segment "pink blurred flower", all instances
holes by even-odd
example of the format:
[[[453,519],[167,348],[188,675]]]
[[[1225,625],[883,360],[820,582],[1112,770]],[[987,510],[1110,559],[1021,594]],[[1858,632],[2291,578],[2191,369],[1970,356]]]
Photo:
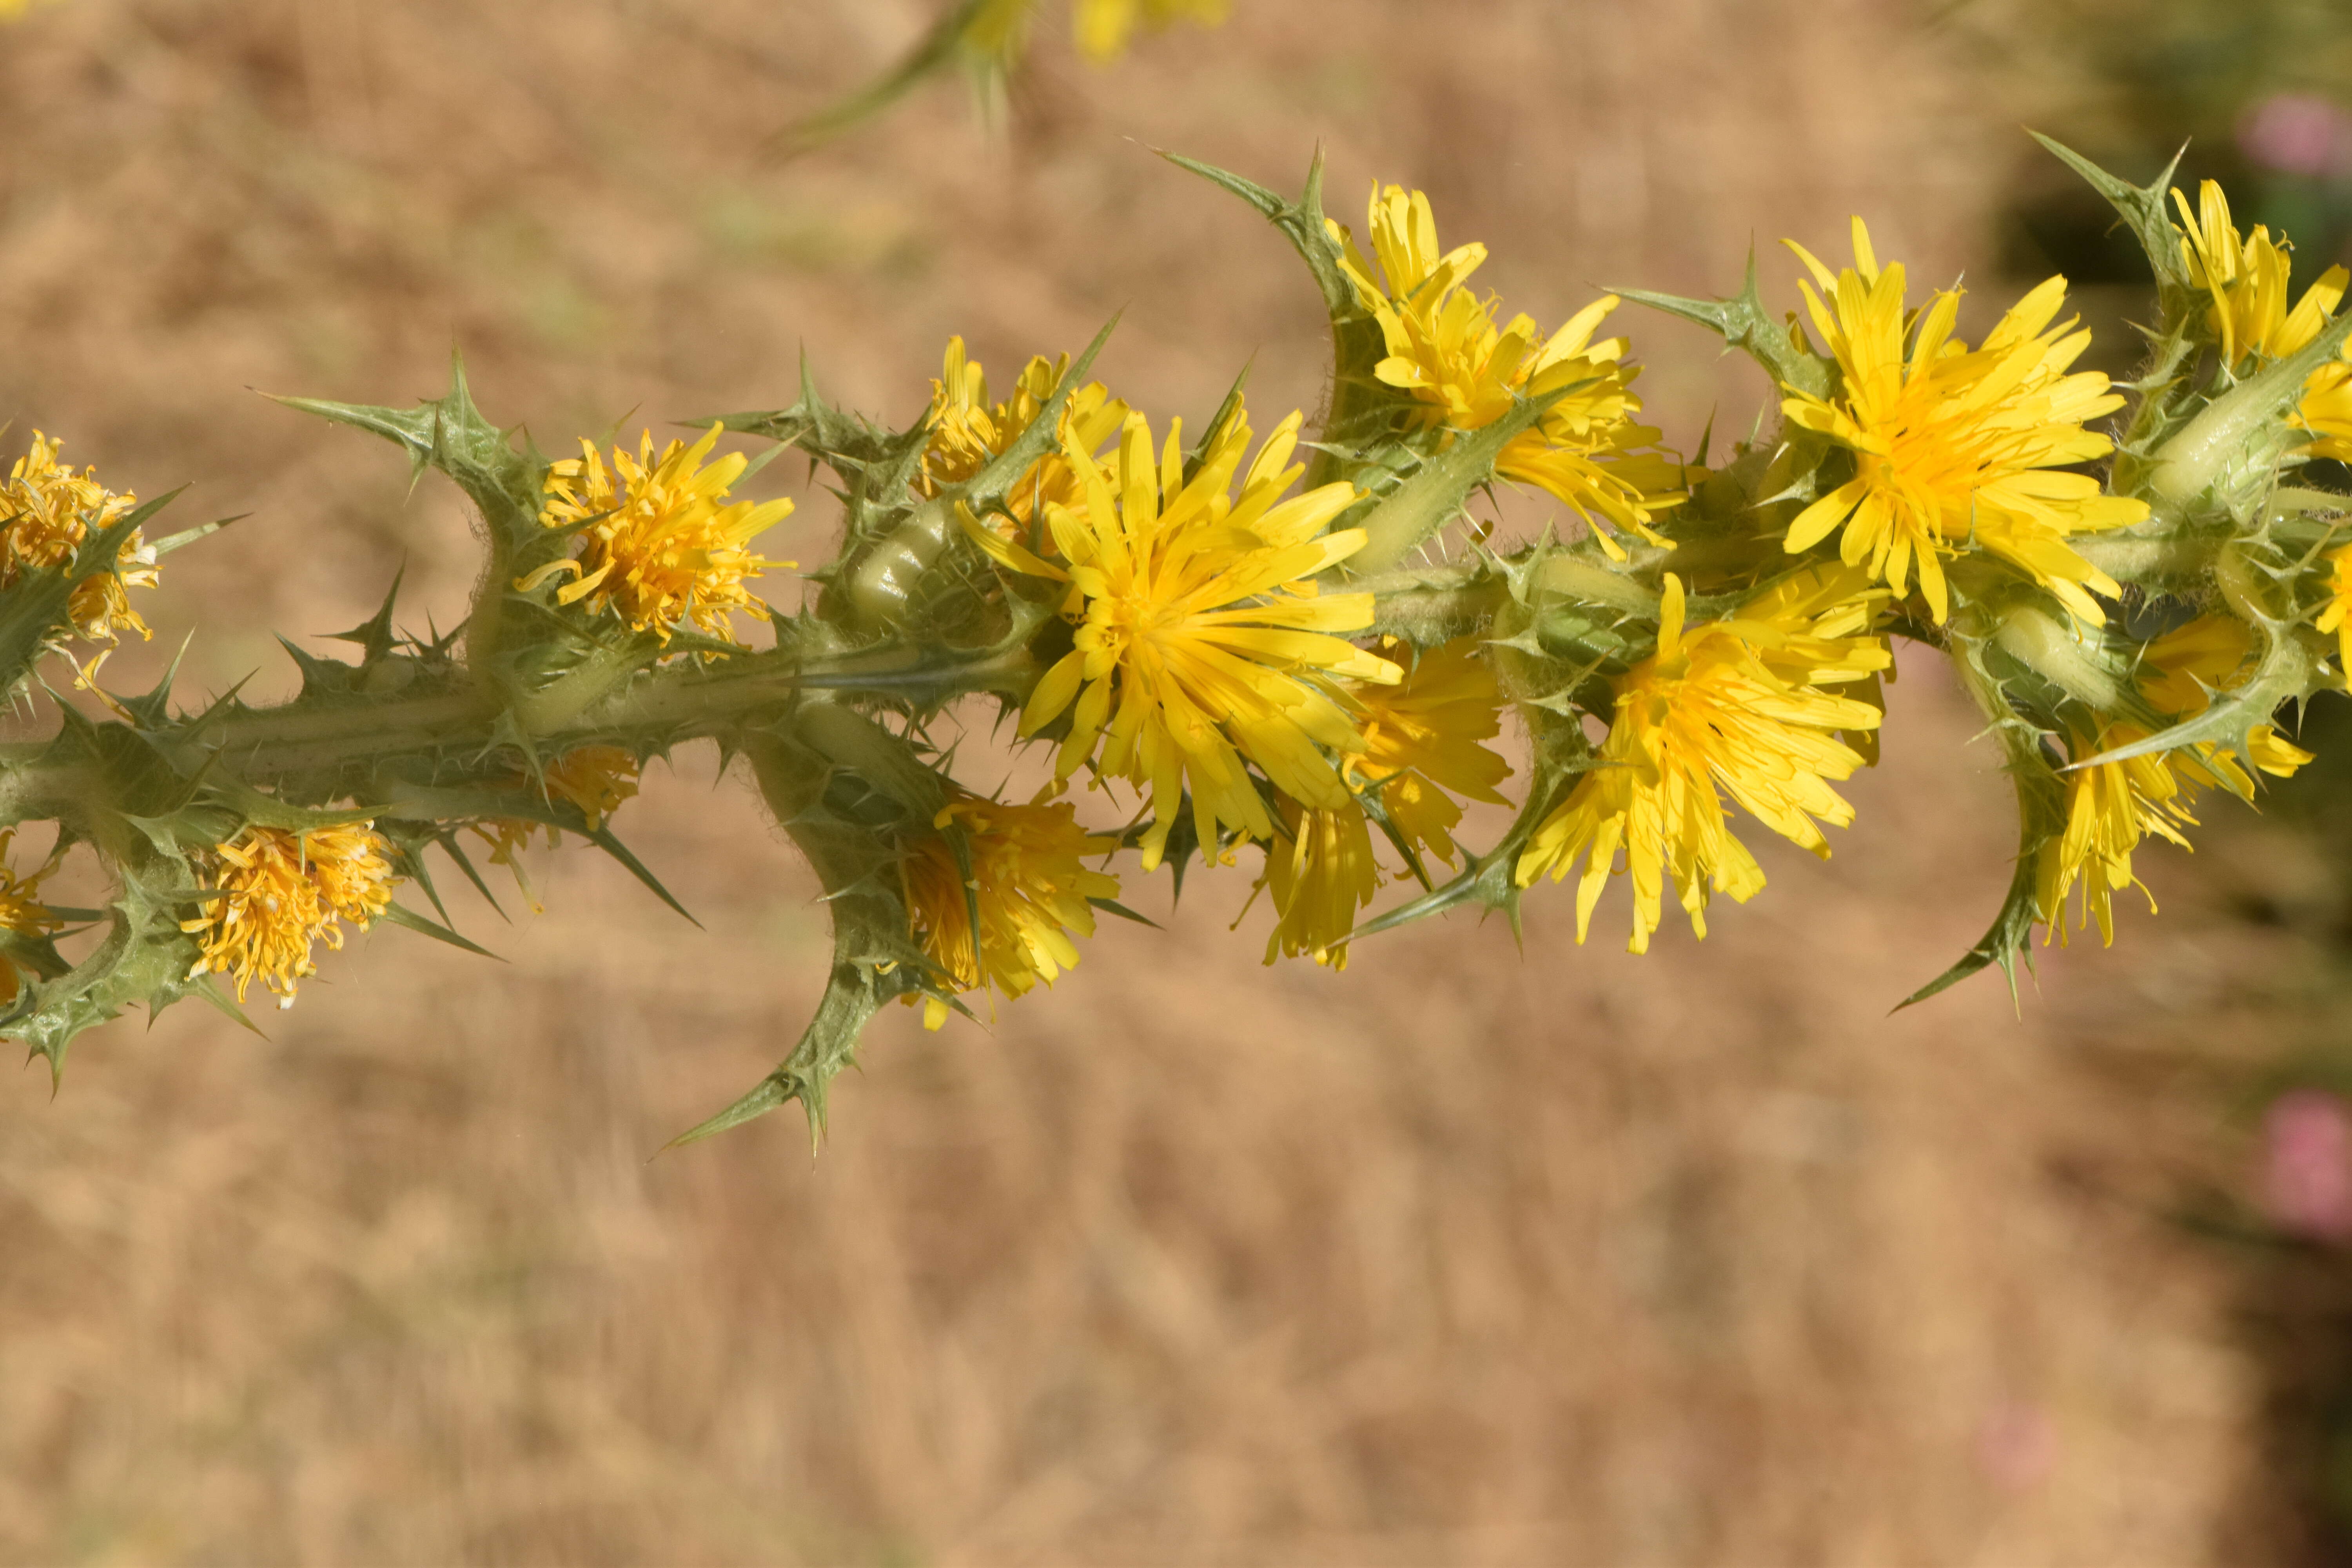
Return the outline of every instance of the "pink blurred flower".
[[[2259,167],[2315,177],[2339,175],[2352,171],[2352,117],[2329,100],[2310,94],[2284,93],[2271,97],[2248,110],[2238,124],[2237,140],[2242,155]]]
[[[2031,1403],[2006,1400],[1989,1412],[1979,1425],[1976,1438],[1976,1460],[1980,1470],[2002,1490],[2020,1493],[2041,1482],[2055,1466],[2059,1443],[2054,1426],[2046,1413]]]
[[[2263,1206],[2270,1218],[2284,1231],[2333,1243],[2352,1240],[2352,1111],[2337,1095],[2314,1089],[2297,1089],[2280,1096],[2266,1111]]]

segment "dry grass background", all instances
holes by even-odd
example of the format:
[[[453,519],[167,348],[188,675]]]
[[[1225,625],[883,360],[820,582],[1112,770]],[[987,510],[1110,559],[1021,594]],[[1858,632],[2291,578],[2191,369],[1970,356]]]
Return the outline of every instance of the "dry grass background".
[[[1643,960],[1571,942],[1564,897],[1534,900],[1524,949],[1461,918],[1366,944],[1349,975],[1258,968],[1262,910],[1228,935],[1243,889],[1201,878],[1167,933],[1107,931],[1074,976],[980,1028],[882,1021],[813,1162],[795,1113],[649,1163],[662,1141],[753,1081],[796,1032],[822,976],[813,887],[743,790],[690,754],[621,824],[710,930],[694,931],[602,863],[543,860],[544,916],[472,924],[512,962],[472,962],[394,930],[353,945],[259,1041],[194,1008],[85,1037],[57,1100],[35,1068],[0,1105],[0,1557],[17,1562],[2140,1563],[2244,1562],[2271,1550],[2254,1440],[2258,1382],[2231,1337],[2226,1279],[2158,1218],[2168,1160],[2200,1158],[2215,1122],[2186,1039],[2251,1017],[2280,957],[2189,908],[2128,919],[2124,947],[2053,954],[2021,1024],[1991,978],[1888,1022],[1885,1008],[1975,938],[2008,873],[2004,790],[1940,671],[1907,659],[1886,752],[1831,864],[1768,853],[1769,893]],[[835,395],[904,419],[953,331],[1003,370],[1127,311],[1101,372],[1144,407],[1203,414],[1244,359],[1266,410],[1316,399],[1323,354],[1312,291],[1256,219],[1148,153],[1168,145],[1286,186],[1321,141],[1345,204],[1376,174],[1429,187],[1451,234],[1491,242],[1490,286],[1558,321],[1602,281],[1727,289],[1751,236],[1837,244],[1853,210],[1929,277],[1969,263],[2014,142],[1987,69],[1889,1],[1246,0],[1223,33],[1172,36],[1097,76],[1050,42],[998,137],[950,86],[818,157],[773,167],[757,142],[903,47],[929,10],[910,0],[70,0],[0,38],[0,410],[145,493],[193,481],[184,515],[253,514],[170,568],[150,619],[200,627],[191,690],[279,668],[267,637],[352,625],[404,560],[413,615],[458,616],[473,569],[460,504],[382,448],[248,396],[247,386],[384,402],[436,394],[455,341],[487,408],[552,446],[614,423],[789,401],[802,344]],[[1691,331],[1631,318],[1654,411],[1689,440],[1715,401],[1742,427],[1763,387]],[[829,521],[816,493],[793,524],[814,552]]]

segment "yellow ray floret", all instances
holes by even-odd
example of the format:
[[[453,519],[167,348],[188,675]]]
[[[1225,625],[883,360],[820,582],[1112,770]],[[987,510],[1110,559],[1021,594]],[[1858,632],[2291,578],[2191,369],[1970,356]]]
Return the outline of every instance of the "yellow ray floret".
[[[2352,689],[2352,545],[2345,545],[2326,552],[2325,559],[2329,563],[2328,596],[2315,622],[2315,629],[2323,634],[2335,633],[2338,638],[2339,675]]]
[[[2315,438],[2299,449],[2298,455],[2352,462],[2352,363],[2341,355],[2315,368],[2305,380],[2303,393],[2291,420],[2294,426],[2310,431]],[[2347,353],[2352,353],[2352,343],[2347,343]]]
[[[543,768],[539,777],[546,800],[566,800],[581,811],[591,834],[596,831],[604,818],[638,792],[639,763],[632,752],[615,745],[595,744],[573,748]],[[523,818],[497,817],[471,824],[472,830],[490,847],[490,863],[508,867],[535,910],[542,909],[531,892],[519,853],[530,844],[534,830],[543,828],[551,848],[562,841],[557,826]],[[511,777],[516,785],[529,784],[529,776],[519,770]]]
[[[0,592],[16,584],[28,571],[68,564],[92,531],[103,531],[137,506],[135,495],[109,491],[96,480],[94,468],[77,472],[57,462],[60,444],[36,431],[28,454],[16,460],[0,489]],[[152,586],[158,580],[155,553],[136,530],[122,542],[112,568],[86,577],[71,589],[68,609],[73,633],[110,647],[124,629],[149,638],[149,628],[128,604],[127,588]],[[93,670],[104,659],[103,652],[88,667]]]
[[[1024,369],[1008,402],[991,404],[983,366],[967,357],[963,339],[955,336],[947,345],[941,379],[933,382],[929,437],[916,489],[927,497],[969,479],[1006,449],[1041,413],[1069,368],[1068,355],[1052,361],[1034,355]],[[1006,502],[1014,518],[991,517],[991,525],[1012,531],[1016,519],[1027,543],[1040,543],[1032,528],[1041,500],[1067,506],[1078,501],[1078,480],[1060,452],[1066,442],[1095,454],[1118,433],[1129,409],[1097,382],[1075,389],[1066,403],[1051,447],[1012,489]]]
[[[969,855],[969,883],[944,830],[917,837],[899,863],[912,936],[960,992],[990,984],[1005,996],[1017,997],[1077,963],[1079,954],[1070,933],[1091,937],[1095,928],[1095,899],[1115,900],[1120,889],[1117,878],[1083,863],[1087,856],[1107,856],[1118,847],[1116,837],[1093,836],[1077,823],[1070,804],[1017,805],[965,796],[950,803],[932,822],[935,829],[961,828]],[[935,1029],[944,1022],[949,1008],[937,997],[925,997],[925,1025]],[[972,920],[978,914],[977,942]]]
[[[64,922],[39,900],[39,884],[60,862],[55,854],[44,866],[21,878],[6,864],[6,857],[16,828],[0,829],[0,929],[22,937],[40,939],[59,929]],[[15,1003],[24,980],[15,962],[0,961],[0,1007]]]
[[[1405,644],[1384,638],[1376,650],[1404,668],[1403,679],[1394,686],[1352,685],[1349,693],[1359,710],[1363,750],[1346,758],[1342,772],[1353,789],[1377,788],[1381,808],[1390,826],[1415,847],[1454,865],[1456,851],[1452,834],[1463,816],[1454,795],[1492,804],[1510,804],[1496,788],[1512,771],[1506,760],[1482,743],[1499,733],[1501,697],[1491,669],[1477,654],[1478,638],[1463,637],[1414,656]]]
[[[1139,28],[1158,30],[1181,19],[1207,28],[1220,26],[1230,13],[1230,0],[1074,0],[1073,27],[1075,38],[1083,55],[1098,65],[1110,62],[1125,53]]]
[[[1318,963],[1343,971],[1348,965],[1348,938],[1354,927],[1356,912],[1370,901],[1380,886],[1380,874],[1363,808],[1352,800],[1338,809],[1307,808],[1286,797],[1278,802],[1279,824],[1268,848],[1265,884],[1270,890],[1278,917],[1264,961],[1270,965],[1279,955],[1312,956]]]
[[[1507,805],[1494,786],[1511,773],[1507,763],[1481,743],[1499,731],[1500,695],[1491,671],[1476,655],[1478,638],[1466,637],[1419,655],[1401,639],[1383,637],[1374,650],[1405,671],[1396,685],[1350,681],[1344,693],[1357,713],[1361,749],[1343,758],[1341,776],[1358,798],[1340,808],[1305,808],[1286,797],[1277,800],[1278,823],[1264,879],[1278,915],[1265,957],[1311,955],[1317,962],[1344,970],[1356,913],[1371,900],[1382,879],[1363,800],[1375,801],[1390,834],[1416,852],[1433,853],[1451,866],[1457,852],[1451,834],[1463,814],[1451,794]]]
[[[211,885],[221,890],[203,903],[203,915],[182,923],[184,931],[201,934],[201,954],[190,974],[218,973],[232,978],[239,1002],[257,976],[285,1008],[292,1005],[299,978],[316,973],[311,952],[320,941],[339,951],[343,940],[340,921],[364,930],[389,907],[394,876],[387,842],[366,823],[299,831],[250,825],[234,839],[215,847],[207,858]]]
[[[1919,588],[1936,622],[1947,619],[1949,595],[1942,561],[1964,550],[1983,551],[2021,570],[2086,621],[2103,625],[2105,616],[2088,590],[2115,595],[2118,586],[2066,544],[2071,534],[2125,526],[2147,517],[2146,502],[2105,495],[2097,479],[2061,468],[2107,455],[2110,440],[2082,426],[2122,405],[2104,373],[2066,373],[2089,342],[2089,333],[2049,325],[2063,304],[2064,279],[2053,276],[2021,299],[1973,352],[1953,334],[1959,293],[1940,290],[1915,318],[1906,312],[1904,268],[1878,266],[1862,219],[1853,228],[1856,265],[1836,273],[1790,241],[1828,300],[1802,283],[1810,312],[1840,369],[1840,385],[1828,400],[1787,386],[1783,410],[1790,423],[1818,433],[1854,454],[1855,477],[1808,507],[1791,523],[1785,548],[1802,552],[1843,527],[1840,555],[1904,595],[1916,564]]]
[[[2192,215],[2186,195],[2176,188],[2171,195],[2186,227],[2180,251],[2192,285],[2209,294],[2208,325],[2220,346],[2223,364],[2233,369],[2249,354],[2271,361],[2289,355],[2309,343],[2331,317],[2352,277],[2342,266],[2331,267],[2290,310],[2286,305],[2292,257],[2284,235],[2274,243],[2264,226],[2242,237],[2233,226],[2226,199],[2219,184],[2209,180],[2200,184],[2198,210]]]
[[[1335,636],[1367,626],[1374,610],[1370,594],[1320,595],[1313,577],[1363,546],[1361,530],[1324,531],[1357,495],[1344,481],[1282,500],[1304,467],[1291,464],[1301,417],[1294,412],[1273,432],[1245,473],[1239,471],[1251,433],[1238,408],[1187,477],[1180,422],[1173,421],[1158,463],[1145,417],[1129,414],[1108,468],[1071,442],[1063,452],[1082,486],[1079,504],[1046,506],[1047,523],[1064,564],[1039,558],[961,514],[968,532],[1003,564],[1071,584],[1064,612],[1075,624],[1073,650],[1045,673],[1024,707],[1020,731],[1025,738],[1067,713],[1069,730],[1057,752],[1056,779],[1066,781],[1091,760],[1101,773],[1149,787],[1154,819],[1141,844],[1145,869],[1157,867],[1186,791],[1203,854],[1214,858],[1221,827],[1268,841],[1275,827],[1247,767],[1303,805],[1338,810],[1351,799],[1328,755],[1360,749],[1356,728],[1328,687],[1334,679],[1396,680],[1398,667]]]
[[[1782,837],[1826,858],[1829,847],[1814,819],[1845,826],[1853,810],[1828,784],[1847,778],[1864,760],[1839,733],[1876,729],[1882,715],[1871,703],[1822,690],[1821,687],[1864,680],[1890,663],[1884,641],[1866,633],[1876,605],[1859,572],[1832,570],[1801,573],[1769,590],[1730,620],[1685,626],[1685,595],[1678,577],[1666,575],[1656,654],[1617,681],[1616,708],[1597,763],[1536,830],[1516,869],[1518,885],[1528,886],[1546,871],[1562,880],[1580,855],[1587,861],[1578,892],[1578,941],[1584,941],[1593,909],[1622,848],[1635,904],[1630,951],[1644,952],[1660,919],[1668,880],[1701,937],[1710,889],[1744,902],[1765,884],[1761,868],[1728,829],[1723,793]]]
[[[2220,784],[2244,796],[2252,785],[2242,760],[2217,743],[2203,742],[2183,749],[2072,769],[2066,773],[2065,826],[2060,836],[2044,845],[2036,866],[2038,907],[2046,935],[2065,942],[2064,906],[2071,892],[2078,898],[2077,928],[2095,921],[2105,943],[2113,943],[2113,896],[2140,885],[2132,869],[2131,854],[2144,835],[2153,834],[2184,848],[2190,847],[2183,830],[2197,824],[2189,807],[2202,789]],[[2145,648],[2137,682],[2140,694],[2160,713],[2182,721],[2205,710],[2216,690],[2227,690],[2242,682],[2254,637],[2250,626],[2231,617],[2209,615],[2158,639]],[[2249,733],[2246,763],[2273,776],[2288,777],[2313,757],[2264,724]],[[2079,760],[2147,738],[2148,731],[2126,721],[2111,721],[2069,734],[2070,751]]]
[[[790,499],[726,503],[727,496],[748,465],[743,454],[730,453],[704,467],[721,430],[716,426],[693,446],[672,440],[656,459],[648,430],[635,456],[616,447],[610,468],[593,444],[583,438],[581,458],[551,464],[541,522],[550,528],[578,527],[585,544],[579,557],[545,565],[516,583],[525,592],[565,574],[574,579],[557,593],[560,604],[585,601],[593,613],[611,607],[635,630],[667,642],[676,628],[687,625],[720,640],[734,641],[732,615],[766,609],[744,586],[768,568],[795,564],[757,557],[746,548],[751,540],[793,511]]]
[[[1628,389],[1636,371],[1622,363],[1624,339],[1592,340],[1592,333],[1620,301],[1611,295],[1591,304],[1548,337],[1523,313],[1497,329],[1494,301],[1481,300],[1465,286],[1487,254],[1476,242],[1441,253],[1431,204],[1424,194],[1392,185],[1373,192],[1367,217],[1378,273],[1344,226],[1330,221],[1328,227],[1343,247],[1343,268],[1382,331],[1388,353],[1374,371],[1380,381],[1409,394],[1418,405],[1417,425],[1468,433],[1494,424],[1526,398],[1567,389],[1536,426],[1510,440],[1496,460],[1500,474],[1550,492],[1587,520],[1665,544],[1652,524],[1682,499],[1679,468],[1651,450],[1660,433],[1633,420],[1642,404]],[[1623,550],[1606,531],[1595,530],[1605,550],[1622,560]]]

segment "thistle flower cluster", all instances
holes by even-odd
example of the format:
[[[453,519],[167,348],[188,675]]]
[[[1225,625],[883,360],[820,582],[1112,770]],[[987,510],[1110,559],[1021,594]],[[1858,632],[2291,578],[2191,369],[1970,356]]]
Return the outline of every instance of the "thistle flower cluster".
[[[1260,214],[1304,259],[1332,328],[1330,401],[1257,426],[1240,384],[1204,421],[1143,410],[1088,376],[1097,353],[1028,359],[1000,399],[960,339],[909,426],[883,426],[827,403],[804,368],[792,405],[698,421],[692,437],[550,460],[480,415],[460,372],[447,396],[411,410],[289,399],[289,405],[380,436],[457,484],[481,513],[488,568],[458,628],[424,637],[395,628],[395,598],[349,633],[350,661],[295,650],[302,693],[273,707],[110,690],[61,705],[53,734],[0,749],[0,1026],[58,1066],[76,1034],[126,1007],[198,996],[234,1011],[257,981],[283,1005],[347,931],[389,923],[465,947],[436,880],[450,869],[495,903],[473,855],[515,870],[533,838],[583,840],[677,903],[615,834],[648,763],[704,741],[745,768],[823,886],[835,948],[817,1016],[772,1074],[689,1138],[798,1100],[821,1126],[827,1086],[886,1004],[919,1005],[929,1026],[1049,988],[1143,880],[1193,866],[1247,878],[1272,909],[1265,955],[1344,969],[1356,944],[1457,906],[1517,912],[1573,877],[1576,941],[1612,920],[1645,952],[1674,903],[1702,937],[1712,899],[1760,894],[1759,831],[1823,857],[1855,810],[1838,786],[1875,763],[1895,637],[1945,654],[2002,752],[2020,810],[2016,868],[1984,939],[1912,1001],[2094,923],[2109,942],[2147,838],[2187,847],[2208,792],[2249,798],[2312,759],[2289,738],[2294,707],[2352,670],[2352,500],[2298,481],[2311,458],[2352,453],[2352,364],[2340,270],[2290,302],[2282,238],[2234,229],[2221,192],[2128,186],[2055,145],[2137,235],[2158,283],[2148,368],[2125,386],[2088,370],[2061,278],[2029,289],[1973,344],[1958,336],[1958,289],[1914,290],[1857,218],[1844,262],[1790,244],[1802,312],[1774,320],[1756,287],[1710,301],[1621,289],[1549,331],[1471,287],[1485,248],[1444,246],[1424,194],[1375,186],[1363,240],[1323,214],[1318,168],[1299,200],[1179,158]],[[94,677],[163,554],[209,530],[142,542],[152,510],[64,468],[39,435],[0,493],[0,671],[21,696],[53,656]],[[1721,451],[1675,452],[1643,417],[1628,341],[1598,333],[1629,302],[1717,333],[1770,377],[1772,435]],[[737,494],[786,448],[829,470],[843,531],[804,607],[785,610],[760,541],[793,503]],[[940,740],[994,709],[1046,781],[1027,799],[986,792]],[[1561,509],[1542,535],[1508,542],[1468,511],[1501,486],[1534,490]],[[112,887],[99,910],[45,904],[47,874],[86,854]],[[54,848],[36,870],[5,868],[11,835],[53,822]]]

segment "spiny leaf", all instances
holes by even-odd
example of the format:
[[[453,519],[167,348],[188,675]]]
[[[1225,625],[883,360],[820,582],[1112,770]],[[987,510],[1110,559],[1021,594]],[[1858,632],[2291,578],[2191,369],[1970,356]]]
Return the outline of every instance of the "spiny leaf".
[[[1232,422],[1243,413],[1244,388],[1250,374],[1250,366],[1245,364],[1184,458],[1182,468],[1182,482],[1188,486],[1200,471],[1207,458]]]
[[[362,647],[365,664],[373,664],[391,655],[395,640],[393,626],[393,615],[405,570],[404,563],[395,574],[379,609],[369,620],[347,631],[323,634],[330,638],[357,644]]]
[[[814,1016],[788,1057],[747,1094],[710,1118],[672,1139],[664,1150],[680,1147],[739,1127],[797,1099],[808,1118],[813,1146],[821,1141],[826,1125],[828,1085],[833,1078],[854,1060],[856,1043],[863,1029],[883,1005],[908,987],[898,976],[877,976],[852,964],[835,963]]]
[[[160,730],[170,721],[170,697],[178,673],[193,638],[192,631],[175,652],[155,687],[146,693],[135,696],[115,695],[117,708],[131,715],[135,723],[142,730]]]
[[[1728,344],[1751,355],[1777,383],[1818,397],[1828,395],[1835,369],[1832,361],[1801,349],[1787,324],[1773,319],[1764,306],[1759,290],[1756,258],[1751,247],[1740,294],[1709,302],[1638,289],[1612,289],[1620,297],[1707,327],[1720,333]]]
[[[903,436],[882,431],[862,417],[844,412],[824,400],[818,393],[804,348],[799,364],[801,389],[799,402],[787,409],[740,412],[683,422],[702,429],[716,422],[730,431],[762,437],[802,450],[854,483],[877,466],[894,468],[919,456],[924,445],[922,426]]]
[[[1520,904],[1526,891],[1517,879],[1518,859],[1529,842],[1580,774],[1591,770],[1596,759],[1590,742],[1575,719],[1523,708],[1533,755],[1528,796],[1503,838],[1483,856],[1464,848],[1464,870],[1438,888],[1355,928],[1350,942],[1381,933],[1468,904],[1506,912],[1516,938],[1520,931]]]
[[[282,634],[274,634],[281,647],[295,663],[301,677],[303,694],[307,699],[347,693],[352,668],[337,660],[321,658],[308,653]]]
[[[1305,485],[1309,490],[1338,479],[1356,479],[1362,467],[1378,464],[1383,438],[1393,436],[1407,402],[1377,380],[1373,371],[1387,353],[1384,331],[1343,268],[1344,249],[1330,230],[1322,205],[1323,158],[1319,147],[1312,160],[1301,196],[1295,203],[1248,179],[1204,163],[1164,152],[1160,155],[1250,204],[1282,233],[1307,265],[1323,300],[1333,339],[1332,390]]]
[[[509,921],[501,905],[462,847],[456,828],[443,829],[436,840],[485,900],[502,919]]]
[[[2271,637],[2267,651],[2253,675],[2239,686],[2215,695],[2214,700],[2200,712],[2137,741],[2105,751],[2068,767],[2073,771],[2203,744],[2214,744],[2245,757],[2250,752],[2252,731],[2273,721],[2282,705],[2318,690],[2326,679],[2320,658],[2290,630]]]
[[[2189,292],[2190,282],[2180,249],[2180,238],[2167,210],[2167,197],[2186,145],[2180,149],[2156,180],[2145,187],[2132,185],[2050,137],[2029,130],[2033,139],[2086,182],[2116,210],[2140,244],[2162,290]]]
[[[153,541],[147,547],[158,558],[169,554],[210,536],[244,519],[247,514],[239,514],[178,531]]]
[[[508,433],[488,423],[473,402],[461,358],[453,353],[450,391],[442,398],[403,409],[284,396],[274,398],[282,405],[377,434],[403,447],[411,460],[412,480],[428,467],[437,468],[457,484],[476,504],[498,542],[520,558],[529,547],[549,537],[560,548],[563,540],[538,524],[548,461],[533,448],[517,451]]]
[[[1896,1011],[1919,1004],[1990,965],[1999,964],[2008,981],[2014,1005],[2018,997],[2015,962],[2021,953],[2031,968],[2032,927],[2044,915],[2039,905],[2039,860],[2046,846],[2064,832],[2066,787],[2053,768],[2039,731],[2010,711],[1997,684],[1966,647],[1954,660],[1965,687],[1994,723],[2016,796],[2020,820],[2018,853],[2012,878],[1998,913],[1983,936],[1958,963],[1898,1005]],[[2053,920],[2063,911],[2048,911]]]
[[[1311,270],[1333,321],[1361,319],[1377,339],[1378,328],[1362,307],[1342,267],[1343,248],[1328,231],[1321,200],[1324,159],[1319,146],[1313,157],[1301,196],[1296,203],[1243,176],[1197,160],[1160,150],[1161,158],[1210,182],[1254,206],[1287,238]]]
[[[792,1051],[761,1084],[728,1109],[673,1141],[671,1147],[740,1125],[794,1099],[804,1105],[814,1141],[824,1132],[826,1085],[853,1058],[859,1033],[879,1007],[898,996],[919,991],[953,1001],[929,979],[933,966],[911,939],[908,917],[895,872],[896,852],[887,834],[841,812],[837,799],[845,763],[861,760],[864,742],[848,727],[811,728],[803,713],[787,728],[746,736],[744,748],[771,811],[818,875],[833,925],[833,956],[825,990],[814,1017]]]
[[[793,122],[769,139],[766,149],[772,155],[788,158],[804,154],[887,110],[912,89],[966,53],[966,38],[974,22],[993,0],[962,0],[943,15],[898,63],[865,86],[814,114]]]
[[[609,822],[584,835],[593,842],[624,867],[667,906],[699,929],[701,924],[612,832]]]
[[[210,974],[200,977],[190,988],[189,994],[210,1005],[232,1021],[257,1037],[267,1038],[267,1034],[252,1021],[239,1004],[220,991]],[[155,1013],[151,1008],[150,1022],[152,1027]]]
[[[386,906],[380,918],[385,922],[418,932],[477,955],[495,959],[499,956],[442,924],[395,902]]]

